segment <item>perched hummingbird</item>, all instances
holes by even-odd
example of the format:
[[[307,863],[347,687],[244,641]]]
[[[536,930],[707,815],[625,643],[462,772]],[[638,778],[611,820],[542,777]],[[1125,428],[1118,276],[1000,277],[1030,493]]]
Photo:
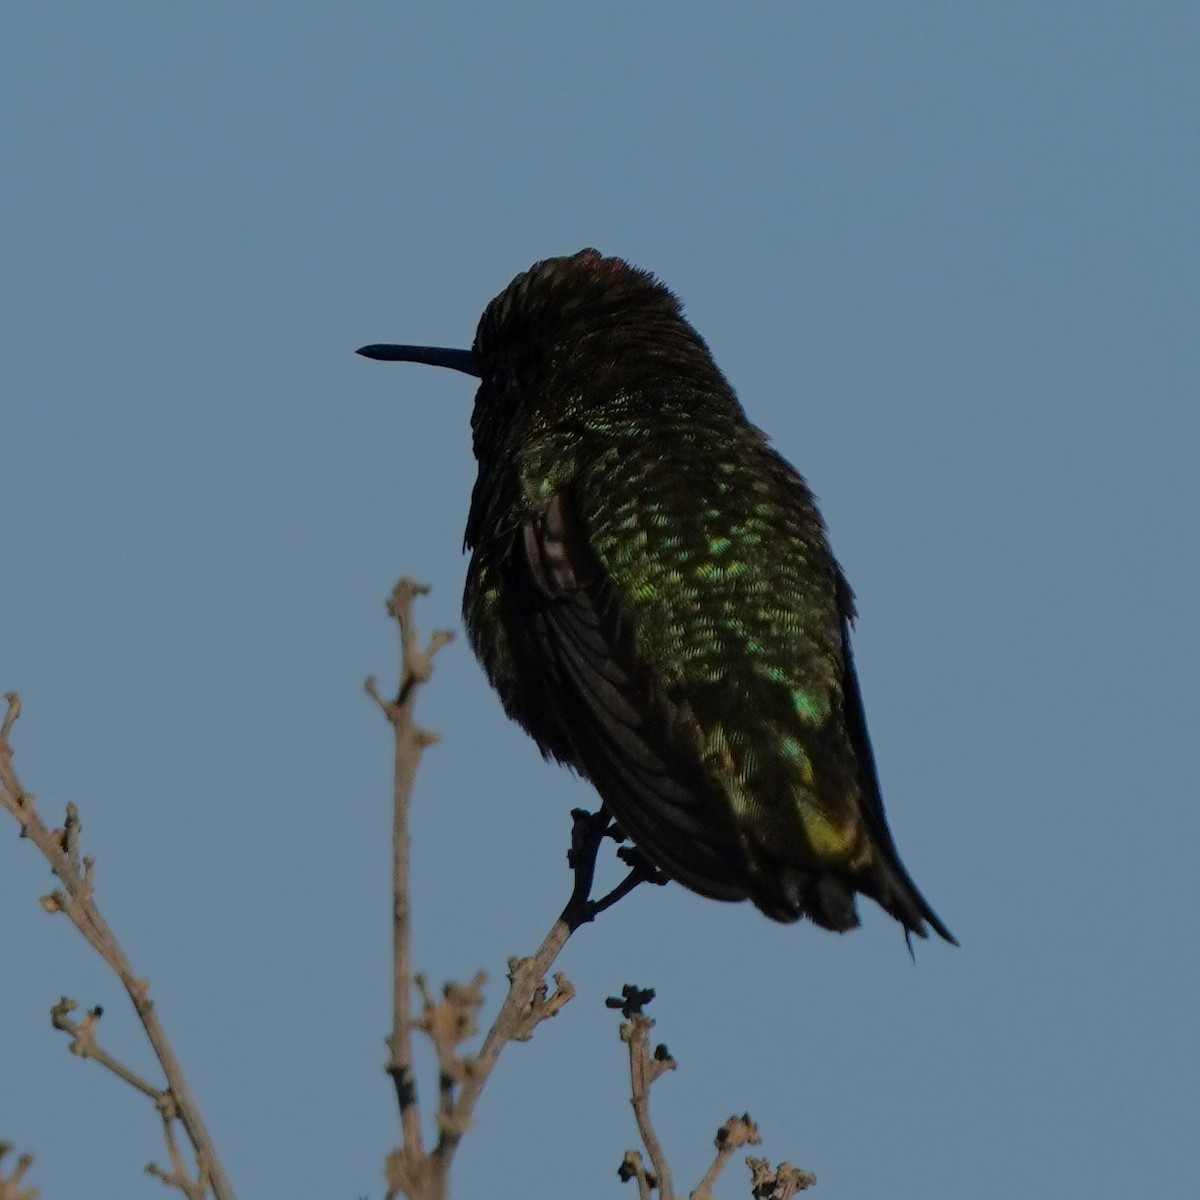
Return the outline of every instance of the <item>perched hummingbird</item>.
[[[807,484],[752,423],[675,296],[650,273],[588,248],[572,256],[545,259],[519,275],[485,308],[471,350],[373,344],[357,351],[367,357],[446,366],[480,378],[471,424],[478,471],[464,537],[471,557],[463,603],[468,639],[509,715],[530,733],[543,752],[589,778],[620,828],[660,871],[706,897],[751,901],[776,921],[809,920],[836,932],[857,926],[856,892],[871,897],[913,934],[955,940],[907,875],[888,828],[850,645],[854,596],[828,545],[824,524]]]

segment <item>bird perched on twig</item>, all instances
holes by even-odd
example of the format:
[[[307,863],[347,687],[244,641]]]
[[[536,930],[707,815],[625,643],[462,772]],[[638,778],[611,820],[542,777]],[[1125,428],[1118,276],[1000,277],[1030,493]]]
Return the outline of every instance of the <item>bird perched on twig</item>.
[[[534,264],[486,306],[470,350],[382,345],[363,347],[363,356],[447,366],[479,378],[471,427],[478,470],[465,537],[471,557],[463,607],[470,641],[508,714],[530,733],[545,755],[570,765],[590,780],[619,826],[658,869],[697,893],[720,900],[750,900],[776,921],[809,920],[838,932],[857,926],[856,893],[870,896],[914,935],[953,938],[906,872],[888,828],[850,645],[854,602],[808,485],[754,426],[674,295],[650,273],[591,249]]]

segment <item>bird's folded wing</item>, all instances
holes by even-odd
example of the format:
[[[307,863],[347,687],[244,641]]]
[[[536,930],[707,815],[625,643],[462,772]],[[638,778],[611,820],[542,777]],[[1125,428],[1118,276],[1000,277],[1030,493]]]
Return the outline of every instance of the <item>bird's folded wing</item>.
[[[738,836],[726,807],[703,772],[696,746],[689,746],[671,725],[670,715],[638,657],[629,621],[623,618],[615,588],[588,541],[586,529],[566,490],[557,492],[542,515],[526,521],[521,546],[536,609],[532,623],[540,643],[537,656],[555,676],[562,709],[553,715],[561,733],[621,828],[660,869],[695,890],[715,898],[735,900],[746,897]]]

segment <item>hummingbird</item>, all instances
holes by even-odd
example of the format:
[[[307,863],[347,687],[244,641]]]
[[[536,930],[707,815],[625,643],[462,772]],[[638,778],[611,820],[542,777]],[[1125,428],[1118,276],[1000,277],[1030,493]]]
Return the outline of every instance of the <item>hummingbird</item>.
[[[871,897],[912,935],[957,941],[921,894],[900,859],[885,813],[850,641],[856,604],[809,486],[752,422],[675,295],[651,273],[591,248],[540,261],[516,277],[483,311],[471,349],[375,344],[357,350],[365,357],[448,367],[479,379],[470,426],[478,468],[464,537],[470,556],[463,606],[469,641],[507,714],[529,732],[544,756],[572,767],[593,785],[618,827],[658,871],[704,897],[751,902],[770,918],[842,932],[859,925],[856,895]]]

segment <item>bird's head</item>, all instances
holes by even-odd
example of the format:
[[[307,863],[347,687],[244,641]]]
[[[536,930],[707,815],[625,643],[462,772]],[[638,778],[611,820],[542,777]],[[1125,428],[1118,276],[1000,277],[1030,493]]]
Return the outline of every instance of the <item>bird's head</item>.
[[[704,342],[684,318],[677,298],[651,273],[586,248],[573,255],[542,260],[520,274],[485,307],[471,350],[407,345],[370,345],[357,352],[373,359],[416,362],[452,368],[480,378],[473,421],[477,442],[502,427],[510,429],[551,422],[609,402],[616,396],[641,392],[657,378],[677,377],[689,365],[707,376],[716,370]]]

